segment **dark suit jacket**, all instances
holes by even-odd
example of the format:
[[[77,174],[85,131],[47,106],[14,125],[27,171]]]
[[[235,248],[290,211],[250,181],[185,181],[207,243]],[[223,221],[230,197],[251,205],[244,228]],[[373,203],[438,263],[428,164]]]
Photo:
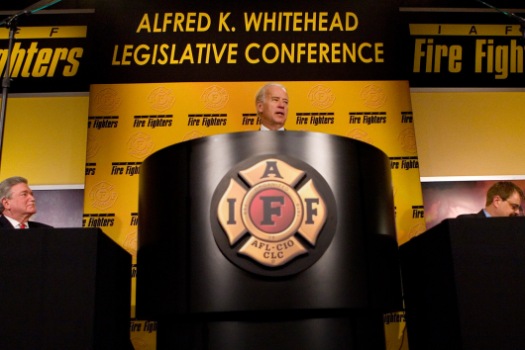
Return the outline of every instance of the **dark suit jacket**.
[[[485,213],[483,209],[481,211],[477,213],[467,214],[458,215],[457,218],[484,218],[488,217],[485,214]]]
[[[14,229],[13,225],[10,222],[5,216],[1,215],[0,218],[0,229]],[[41,223],[32,221],[29,221],[29,229],[38,228],[51,228],[53,227],[46,224]]]

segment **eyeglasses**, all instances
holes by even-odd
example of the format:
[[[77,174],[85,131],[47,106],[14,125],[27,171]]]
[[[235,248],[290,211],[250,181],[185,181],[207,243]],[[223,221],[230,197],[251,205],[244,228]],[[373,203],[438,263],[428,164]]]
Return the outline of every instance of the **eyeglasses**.
[[[512,208],[513,211],[516,211],[521,209],[521,205],[519,204],[513,203],[507,200],[504,200],[509,203],[509,204]]]

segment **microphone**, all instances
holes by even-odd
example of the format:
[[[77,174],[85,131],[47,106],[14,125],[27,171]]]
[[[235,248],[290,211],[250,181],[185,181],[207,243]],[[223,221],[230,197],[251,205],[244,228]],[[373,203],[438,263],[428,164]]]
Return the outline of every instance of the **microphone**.
[[[41,0],[34,4],[9,17],[4,20],[0,22],[0,26],[4,26],[9,27],[20,17],[24,15],[28,15],[33,14],[37,12],[55,4],[62,0]]]
[[[519,16],[514,13],[506,11],[504,11],[489,4],[481,0],[475,0],[482,4],[499,12],[507,16],[508,17],[515,19],[520,25],[520,30],[522,34],[523,39],[525,39],[525,20],[524,18]]]

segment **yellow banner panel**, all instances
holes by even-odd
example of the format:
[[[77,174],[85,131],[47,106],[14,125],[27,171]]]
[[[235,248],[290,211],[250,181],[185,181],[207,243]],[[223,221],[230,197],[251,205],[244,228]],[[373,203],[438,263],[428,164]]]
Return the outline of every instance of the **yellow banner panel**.
[[[87,34],[87,26],[42,26],[40,27],[19,27],[15,34],[15,39],[52,39],[75,38],[86,38]],[[9,28],[2,28],[0,31],[0,40],[9,38]]]
[[[2,179],[16,175],[27,177],[31,185],[74,185],[83,184],[85,180],[85,162],[87,131],[87,115],[89,101],[88,97],[76,96],[78,97],[33,97],[29,98],[9,97],[5,122],[0,175]]]
[[[522,36],[520,25],[505,25],[483,24],[410,24],[409,27],[410,31],[410,35],[417,36],[415,35],[428,36],[428,35],[435,36],[489,36]]]

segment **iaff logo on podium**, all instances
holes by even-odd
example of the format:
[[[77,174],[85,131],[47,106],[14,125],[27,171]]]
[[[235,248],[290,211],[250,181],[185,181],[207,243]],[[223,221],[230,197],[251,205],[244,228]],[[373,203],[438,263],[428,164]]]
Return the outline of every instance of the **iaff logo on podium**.
[[[309,267],[320,257],[334,235],[335,215],[327,213],[335,213],[333,194],[325,180],[314,169],[304,162],[289,158],[285,160],[282,156],[273,156],[260,159],[251,159],[237,166],[225,176],[216,190],[212,204],[212,225],[216,241],[223,254],[236,265],[256,274],[281,276],[296,273]]]

